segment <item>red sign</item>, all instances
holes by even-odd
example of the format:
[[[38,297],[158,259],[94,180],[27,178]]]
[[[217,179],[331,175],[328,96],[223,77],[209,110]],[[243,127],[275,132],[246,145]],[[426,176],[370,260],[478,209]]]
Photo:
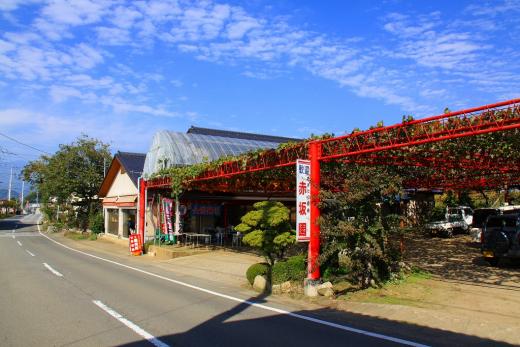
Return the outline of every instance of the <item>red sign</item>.
[[[130,252],[134,254],[137,253],[141,254],[141,244],[139,234],[130,234],[129,237],[129,242]]]

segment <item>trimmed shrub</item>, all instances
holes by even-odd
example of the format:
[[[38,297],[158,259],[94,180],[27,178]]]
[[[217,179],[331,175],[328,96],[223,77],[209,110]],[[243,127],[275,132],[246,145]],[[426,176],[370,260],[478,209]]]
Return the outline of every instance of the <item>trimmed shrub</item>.
[[[251,265],[246,272],[246,275],[247,279],[251,285],[253,284],[254,280],[257,275],[261,275],[262,276],[267,274],[268,272],[269,267],[267,263],[257,263],[252,265]]]
[[[279,284],[288,281],[303,281],[306,275],[306,257],[303,255],[298,255],[296,256],[290,257],[285,261],[275,263],[272,270],[272,284]]]
[[[92,232],[97,234],[100,233],[104,232],[104,219],[102,213],[97,212],[99,213],[92,214],[89,219],[89,227]]]

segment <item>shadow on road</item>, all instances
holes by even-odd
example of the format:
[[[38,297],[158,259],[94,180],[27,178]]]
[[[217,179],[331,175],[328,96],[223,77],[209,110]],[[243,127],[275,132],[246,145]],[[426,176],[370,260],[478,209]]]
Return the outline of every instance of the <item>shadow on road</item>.
[[[231,309],[207,320],[195,327],[184,332],[169,335],[157,336],[159,340],[172,346],[329,346],[339,346],[352,345],[356,346],[389,345],[399,345],[398,343],[357,333],[346,331],[282,314],[275,313],[256,309],[245,303],[240,303]],[[509,344],[487,339],[452,332],[352,313],[330,309],[296,311],[294,314],[310,317],[393,337],[402,339],[416,343],[439,346],[467,345],[476,346],[510,346]],[[129,347],[149,345],[146,340],[142,340],[123,345]],[[265,296],[251,297],[249,301],[262,303]],[[176,322],[182,322],[183,316],[171,321],[172,328],[176,326]],[[264,315],[258,318],[258,314]]]
[[[38,232],[36,218],[24,218],[24,216],[17,216],[4,219],[0,219],[0,232],[11,232],[11,230],[21,231],[26,232]]]

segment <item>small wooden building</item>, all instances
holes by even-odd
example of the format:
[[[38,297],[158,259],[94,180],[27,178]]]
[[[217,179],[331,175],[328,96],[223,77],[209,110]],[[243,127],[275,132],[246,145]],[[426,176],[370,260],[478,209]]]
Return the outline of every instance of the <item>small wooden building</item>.
[[[105,233],[120,238],[127,238],[130,233],[135,231],[136,227],[138,187],[138,179],[142,173],[146,155],[139,153],[117,152],[114,157],[103,181],[98,194],[103,201],[103,208],[105,223]]]

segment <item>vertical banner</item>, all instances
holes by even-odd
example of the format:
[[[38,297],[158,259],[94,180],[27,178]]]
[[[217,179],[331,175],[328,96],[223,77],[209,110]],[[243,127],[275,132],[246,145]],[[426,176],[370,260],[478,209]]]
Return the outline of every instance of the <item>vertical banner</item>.
[[[298,242],[305,242],[310,240],[310,161],[298,159],[296,163],[296,217],[296,238]]]
[[[172,217],[171,210],[172,212],[173,201],[172,199],[164,198],[163,201],[165,229],[164,232],[165,234],[172,235],[173,233]]]

